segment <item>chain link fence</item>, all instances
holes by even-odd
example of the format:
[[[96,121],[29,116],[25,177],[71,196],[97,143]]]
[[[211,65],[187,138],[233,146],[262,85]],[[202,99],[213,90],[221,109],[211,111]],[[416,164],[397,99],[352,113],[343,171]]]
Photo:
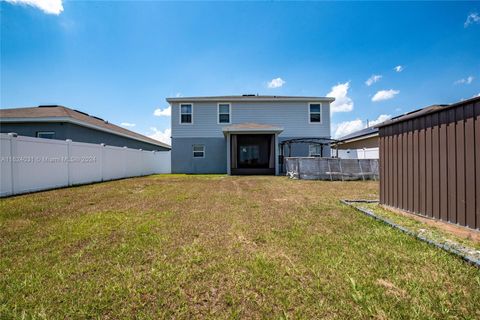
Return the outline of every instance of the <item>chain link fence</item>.
[[[379,166],[378,159],[346,159],[332,158],[300,157],[285,157],[285,163],[286,173],[290,178],[299,179],[322,180],[338,181],[357,180],[379,180]]]

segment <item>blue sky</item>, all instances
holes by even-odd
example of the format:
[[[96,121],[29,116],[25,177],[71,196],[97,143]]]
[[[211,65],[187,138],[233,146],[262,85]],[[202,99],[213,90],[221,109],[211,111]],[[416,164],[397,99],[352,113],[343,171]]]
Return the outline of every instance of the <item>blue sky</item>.
[[[37,0],[8,0],[1,3],[1,108],[57,104],[73,107],[116,123],[136,124],[129,129],[162,139],[168,138],[170,123],[165,98],[172,96],[218,95],[251,93],[283,95],[334,95],[338,100],[332,109],[332,135],[340,135],[365,126],[366,120],[373,121],[437,103],[450,103],[480,94],[480,2],[341,3],[321,2],[261,2],[207,2],[174,3],[151,1],[74,1],[48,0],[48,5],[39,5]]]

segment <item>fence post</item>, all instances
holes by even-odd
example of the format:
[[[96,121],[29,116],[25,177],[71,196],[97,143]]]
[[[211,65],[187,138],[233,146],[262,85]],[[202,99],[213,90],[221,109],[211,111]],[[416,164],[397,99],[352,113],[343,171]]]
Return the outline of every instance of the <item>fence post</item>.
[[[16,171],[15,169],[14,171],[14,160],[16,153],[16,142],[15,138],[18,136],[17,133],[12,132],[8,134],[10,145],[10,161],[11,181],[11,195],[15,195],[15,188],[14,183],[15,179],[14,175]]]
[[[342,180],[343,182],[344,180],[344,175],[342,166],[342,162],[340,158],[339,161],[339,167]]]
[[[68,186],[70,186],[72,185],[71,180],[71,176],[70,172],[71,168],[70,169],[71,151],[71,146],[72,140],[70,139],[66,139],[67,147],[67,160],[66,158],[67,164],[67,180]]]
[[[101,148],[101,181],[104,181],[104,175],[105,157],[105,143],[102,143],[100,144]]]
[[[362,175],[362,180],[365,181],[365,179],[363,171],[361,165],[361,159],[356,159],[358,160],[358,164],[360,169],[361,177]]]

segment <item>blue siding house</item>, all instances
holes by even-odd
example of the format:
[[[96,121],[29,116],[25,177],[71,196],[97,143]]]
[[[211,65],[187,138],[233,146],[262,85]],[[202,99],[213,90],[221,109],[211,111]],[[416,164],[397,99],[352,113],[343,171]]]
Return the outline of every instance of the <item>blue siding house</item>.
[[[301,139],[330,139],[330,104],[335,98],[320,97],[270,96],[242,95],[239,96],[189,97],[166,98],[172,109],[171,125],[172,131],[172,173],[217,173],[240,174],[280,174],[282,142]],[[329,154],[329,150],[318,150],[319,144],[294,143],[285,156],[305,156]]]

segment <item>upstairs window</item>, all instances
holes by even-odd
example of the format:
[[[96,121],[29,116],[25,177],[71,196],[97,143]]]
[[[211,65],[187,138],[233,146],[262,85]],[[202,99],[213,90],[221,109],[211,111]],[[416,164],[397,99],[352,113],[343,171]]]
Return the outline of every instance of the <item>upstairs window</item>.
[[[183,124],[192,124],[193,122],[193,105],[191,104],[180,104],[180,123]]]
[[[228,124],[230,123],[231,115],[230,116],[231,105],[228,103],[219,103],[218,106],[218,123],[220,124],[224,124],[222,123]]]
[[[50,139],[54,139],[55,137],[55,132],[51,131],[37,131],[36,133],[36,137],[39,138]]]
[[[205,146],[203,145],[193,145],[193,157],[196,158],[204,158],[205,156]]]
[[[310,103],[309,106],[309,123],[321,123],[321,103]]]

